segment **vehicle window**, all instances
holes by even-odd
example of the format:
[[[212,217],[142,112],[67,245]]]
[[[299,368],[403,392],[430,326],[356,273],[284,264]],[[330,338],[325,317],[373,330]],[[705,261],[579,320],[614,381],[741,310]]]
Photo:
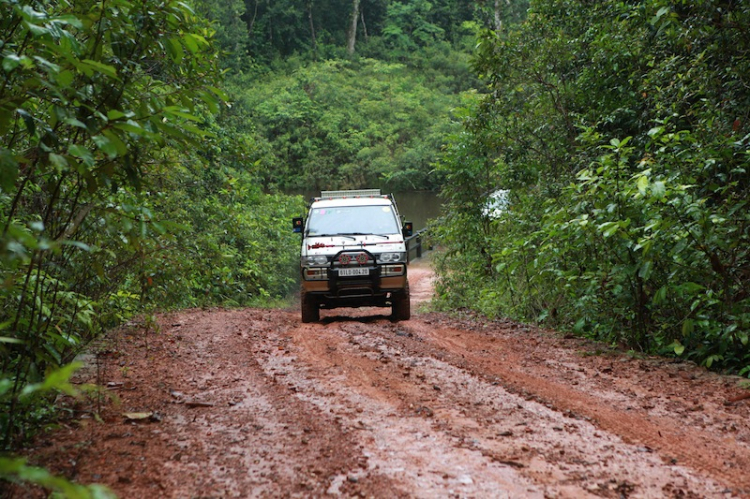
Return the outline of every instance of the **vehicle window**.
[[[312,210],[307,225],[307,234],[311,236],[319,235],[354,234],[393,234],[400,233],[399,225],[391,206],[355,206],[351,207],[317,208]]]

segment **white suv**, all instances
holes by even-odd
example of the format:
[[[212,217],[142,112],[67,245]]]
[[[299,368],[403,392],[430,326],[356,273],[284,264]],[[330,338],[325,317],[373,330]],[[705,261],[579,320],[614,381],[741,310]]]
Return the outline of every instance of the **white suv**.
[[[410,301],[407,277],[407,250],[405,238],[412,235],[412,225],[408,222],[402,224],[393,195],[383,195],[376,189],[340,191],[323,191],[320,197],[313,198],[306,220],[299,218],[293,219],[293,230],[303,234],[300,256],[301,282],[301,316],[304,323],[318,321],[320,308],[375,306],[380,307],[391,306],[393,320],[406,320],[410,319]]]

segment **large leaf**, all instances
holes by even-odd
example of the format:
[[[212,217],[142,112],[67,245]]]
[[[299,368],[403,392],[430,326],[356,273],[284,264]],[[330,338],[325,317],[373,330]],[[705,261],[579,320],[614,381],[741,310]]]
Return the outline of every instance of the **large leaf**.
[[[14,190],[19,171],[18,164],[12,152],[5,148],[0,148],[0,190],[9,193],[13,192]]]

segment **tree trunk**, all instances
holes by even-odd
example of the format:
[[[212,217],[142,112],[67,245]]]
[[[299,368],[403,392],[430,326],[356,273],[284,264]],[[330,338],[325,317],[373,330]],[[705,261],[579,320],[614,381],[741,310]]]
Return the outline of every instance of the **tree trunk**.
[[[495,0],[494,5],[494,13],[495,29],[498,33],[502,31],[502,16],[501,18],[502,5],[501,7],[502,0]],[[505,4],[510,7],[510,0],[505,0]]]
[[[368,34],[364,16],[364,12],[360,12],[360,19],[363,30],[364,37],[366,42],[368,39]]]
[[[311,40],[312,48],[314,59],[317,59],[317,46],[316,35],[313,16],[313,0],[308,0],[308,13],[309,23],[311,34]]]
[[[249,17],[249,13],[250,9],[248,7],[241,17],[246,23],[248,27],[248,32],[251,37],[253,33],[254,24],[257,18],[258,10],[258,1],[256,0],[254,4],[252,17]]]
[[[355,50],[356,35],[359,12],[360,0],[353,0],[353,5],[352,12],[350,20],[351,20],[350,26],[348,34],[347,47],[347,51],[349,55],[353,55]]]
[[[501,8],[500,6],[501,0],[495,0],[494,11],[495,30],[499,33],[502,29],[502,22],[500,14],[500,10]]]

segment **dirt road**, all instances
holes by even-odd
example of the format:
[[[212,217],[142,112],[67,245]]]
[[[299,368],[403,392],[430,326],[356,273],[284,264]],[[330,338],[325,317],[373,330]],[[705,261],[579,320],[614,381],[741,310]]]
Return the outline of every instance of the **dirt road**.
[[[130,326],[113,335],[82,377],[104,384],[115,405],[72,404],[74,418],[31,450],[35,460],[80,481],[105,483],[123,497],[475,497],[479,498],[688,497],[750,497],[750,407],[747,400],[729,401],[745,393],[738,385],[739,378],[723,377],[686,364],[604,352],[594,343],[505,321],[489,322],[418,311],[409,322],[391,323],[385,315],[388,309],[324,311],[321,324],[301,324],[297,310],[195,310],[160,317],[158,332]],[[430,268],[416,264],[409,269],[415,309],[431,295]]]

